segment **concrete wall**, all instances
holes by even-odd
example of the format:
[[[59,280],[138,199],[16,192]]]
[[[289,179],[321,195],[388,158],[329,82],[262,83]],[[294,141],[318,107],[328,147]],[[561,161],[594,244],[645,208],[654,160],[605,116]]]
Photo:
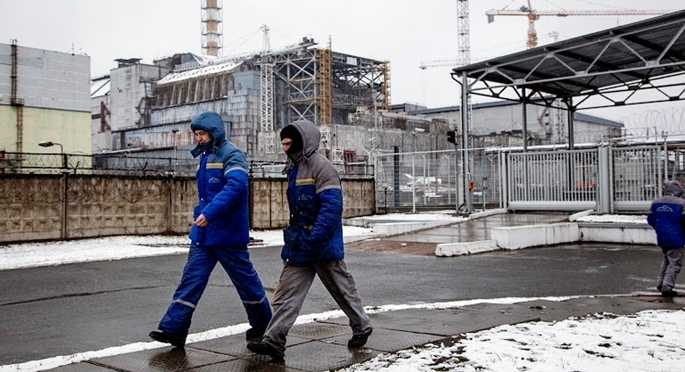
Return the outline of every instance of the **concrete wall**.
[[[76,111],[89,111],[90,81],[90,57],[82,55],[17,46],[17,98],[24,99],[24,106]],[[0,105],[10,105],[11,83],[12,49],[11,45],[0,43]]]
[[[168,233],[184,234],[188,232],[192,221],[192,210],[198,199],[194,178],[89,176],[91,175],[7,175],[0,178],[0,220],[0,243],[97,237],[115,235],[138,235]],[[285,178],[254,178],[251,182],[251,228],[256,229],[276,229],[286,227],[288,220],[288,213],[285,191],[287,187]],[[375,208],[373,179],[343,179],[343,186],[345,205],[343,215],[346,218],[373,214]]]

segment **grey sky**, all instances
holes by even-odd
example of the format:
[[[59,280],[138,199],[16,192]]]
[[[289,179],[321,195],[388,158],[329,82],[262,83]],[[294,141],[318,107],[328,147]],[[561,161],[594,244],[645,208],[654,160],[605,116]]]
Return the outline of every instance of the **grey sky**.
[[[261,24],[270,26],[270,42],[273,49],[294,43],[304,36],[312,37],[323,47],[331,38],[333,49],[337,51],[391,62],[391,91],[393,103],[411,102],[436,107],[458,104],[459,86],[449,78],[450,67],[437,67],[426,70],[419,70],[420,61],[455,59],[457,55],[457,35],[456,0],[275,0],[237,1],[223,0],[224,55],[261,50],[262,44]],[[116,65],[115,58],[142,58],[144,63],[151,63],[153,59],[181,52],[201,53],[201,0],[116,0],[41,0],[32,2],[0,0],[0,42],[6,43],[15,38],[19,45],[57,51],[85,53],[91,57],[93,77],[106,74]],[[527,17],[497,17],[494,23],[488,24],[485,13],[489,9],[517,9],[525,4],[526,0],[470,0],[471,59],[494,57],[525,49]],[[640,20],[647,17],[611,16],[576,16],[563,18],[542,16],[536,23],[540,45],[553,42],[549,34],[554,31],[563,39]],[[553,0],[531,0],[533,7],[541,10],[682,9],[682,0]],[[665,104],[610,110],[596,110],[593,114],[619,120],[628,113],[670,107],[678,104]]]

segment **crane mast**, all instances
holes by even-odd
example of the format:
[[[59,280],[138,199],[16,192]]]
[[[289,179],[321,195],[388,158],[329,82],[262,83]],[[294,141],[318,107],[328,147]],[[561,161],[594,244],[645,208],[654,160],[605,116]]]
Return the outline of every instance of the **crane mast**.
[[[460,66],[464,66],[470,64],[471,57],[470,56],[470,22],[469,18],[470,14],[469,9],[469,4],[468,0],[457,0],[457,19],[458,45],[457,64]],[[471,129],[466,126],[470,126],[471,118],[471,97],[469,93],[468,97],[466,110],[468,117],[467,123],[462,123],[462,130]],[[466,89],[466,87],[462,87],[462,89]]]
[[[472,110],[471,97],[466,79],[464,78],[461,89],[462,93],[461,122],[462,144],[462,165],[463,185],[460,189],[464,191],[462,195],[464,202],[463,204],[468,212],[472,212],[472,199],[470,191],[465,187],[471,180],[469,158],[467,149],[469,148],[469,133],[471,132]],[[457,0],[457,20],[458,42],[458,53],[457,60],[460,65],[464,66],[470,64],[470,16],[468,0]],[[455,133],[459,133],[458,128],[455,127]],[[456,157],[458,163],[459,156]],[[459,205],[456,210],[459,211]]]

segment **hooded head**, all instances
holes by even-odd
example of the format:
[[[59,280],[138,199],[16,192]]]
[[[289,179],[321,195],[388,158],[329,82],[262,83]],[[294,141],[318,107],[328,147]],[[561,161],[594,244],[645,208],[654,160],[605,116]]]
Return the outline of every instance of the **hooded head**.
[[[299,120],[283,128],[280,135],[281,139],[290,138],[293,142],[287,152],[288,156],[298,158],[301,150],[301,156],[308,157],[313,153],[318,150],[321,135],[318,128],[311,121],[305,120]],[[297,142],[301,140],[301,144]]]
[[[680,197],[683,195],[683,189],[679,183],[680,182],[674,181],[666,181],[663,186],[663,195],[669,195],[673,196]]]
[[[302,150],[303,146],[303,142],[302,137],[300,133],[296,127],[292,125],[288,125],[282,129],[280,134],[281,142],[285,139],[290,139],[292,142],[288,149],[285,151],[288,156],[293,155],[297,153]]]
[[[211,111],[206,111],[196,114],[192,119],[190,125],[192,131],[199,130],[203,130],[209,133],[212,137],[212,141],[201,146],[196,147],[192,152],[195,157],[204,150],[210,151],[215,147],[219,147],[223,142],[227,141],[225,128],[223,120],[218,113]]]

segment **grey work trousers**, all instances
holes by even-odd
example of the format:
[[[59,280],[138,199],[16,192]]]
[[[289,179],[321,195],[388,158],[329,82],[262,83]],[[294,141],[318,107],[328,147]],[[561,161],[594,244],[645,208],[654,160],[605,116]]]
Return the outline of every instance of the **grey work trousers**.
[[[684,249],[682,248],[662,248],[663,257],[658,277],[657,278],[657,286],[661,286],[661,291],[667,291],[672,290],[675,286],[676,278],[682,267],[683,253]]]
[[[369,317],[365,312],[355,286],[355,282],[351,274],[346,268],[344,260],[313,264],[303,266],[296,266],[285,263],[272,300],[273,315],[263,338],[263,342],[275,348],[279,353],[284,354],[287,334],[295,322],[301,310],[303,303],[316,275],[317,275],[340,308],[348,317],[353,334],[361,334],[367,332],[371,327]]]

